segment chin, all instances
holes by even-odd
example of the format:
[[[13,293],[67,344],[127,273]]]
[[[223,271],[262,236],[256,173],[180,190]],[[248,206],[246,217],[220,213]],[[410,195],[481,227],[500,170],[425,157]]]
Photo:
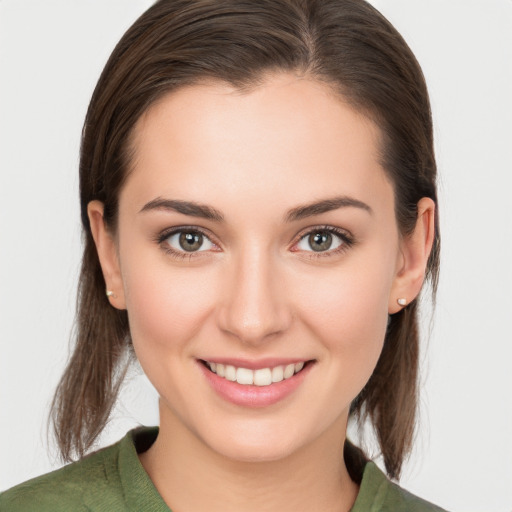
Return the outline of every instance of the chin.
[[[228,459],[240,462],[269,462],[286,459],[311,442],[307,433],[286,426],[256,425],[257,424],[236,429],[224,429],[215,436],[216,432],[211,431],[201,440],[215,452]]]
[[[243,442],[242,439],[239,443],[230,443],[229,446],[210,446],[220,455],[235,462],[256,463],[271,462],[285,459],[295,452],[294,447],[287,444],[270,442],[257,443]]]

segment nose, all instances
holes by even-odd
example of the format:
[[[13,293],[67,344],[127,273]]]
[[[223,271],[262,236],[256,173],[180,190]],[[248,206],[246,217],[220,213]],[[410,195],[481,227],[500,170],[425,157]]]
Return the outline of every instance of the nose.
[[[222,300],[218,315],[218,323],[221,330],[234,336],[247,345],[257,345],[286,331],[290,326],[292,319],[292,314],[290,305],[280,281],[278,266],[271,261],[271,257],[267,254],[253,250],[238,258],[223,282]]]

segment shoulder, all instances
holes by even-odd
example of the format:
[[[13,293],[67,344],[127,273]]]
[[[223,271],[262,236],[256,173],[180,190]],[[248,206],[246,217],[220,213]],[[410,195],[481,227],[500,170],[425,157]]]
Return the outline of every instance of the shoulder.
[[[409,512],[446,512],[445,510],[412,494],[394,483],[389,482],[388,497],[388,501],[390,505],[393,505],[393,508],[389,508],[389,510]]]
[[[352,512],[361,512],[369,510],[383,512],[447,512],[441,508],[420,498],[405,490],[395,483],[390,481],[378,467],[372,462],[368,462],[365,467],[359,494],[353,507]]]
[[[55,512],[92,510],[88,502],[96,496],[101,495],[114,506],[122,499],[122,491],[117,470],[119,447],[122,441],[111,446],[94,453],[77,462],[69,464],[60,469],[20,484],[0,494],[0,510],[8,512],[29,512],[34,511],[41,512],[50,511]]]

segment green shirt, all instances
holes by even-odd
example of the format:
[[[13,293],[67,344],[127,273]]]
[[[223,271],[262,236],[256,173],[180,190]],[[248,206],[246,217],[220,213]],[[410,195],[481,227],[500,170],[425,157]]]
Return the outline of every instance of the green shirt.
[[[155,440],[158,433],[158,427],[133,429],[119,442],[60,469],[21,484],[5,492],[0,494],[0,512],[114,512],[119,511],[170,512],[169,508],[162,499],[140,462],[137,454],[146,451]],[[378,467],[372,462],[367,462],[364,467],[359,493],[351,512],[442,512],[442,510],[412,495],[387,479]]]

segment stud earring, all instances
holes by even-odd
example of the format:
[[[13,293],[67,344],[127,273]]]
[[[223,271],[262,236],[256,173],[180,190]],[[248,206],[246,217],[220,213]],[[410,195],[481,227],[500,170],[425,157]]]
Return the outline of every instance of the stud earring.
[[[106,292],[106,296],[109,298],[111,297],[116,298],[116,296],[112,290],[108,290],[107,288]]]
[[[398,297],[397,302],[400,306],[406,306],[407,304],[407,302],[406,298],[399,298]]]

